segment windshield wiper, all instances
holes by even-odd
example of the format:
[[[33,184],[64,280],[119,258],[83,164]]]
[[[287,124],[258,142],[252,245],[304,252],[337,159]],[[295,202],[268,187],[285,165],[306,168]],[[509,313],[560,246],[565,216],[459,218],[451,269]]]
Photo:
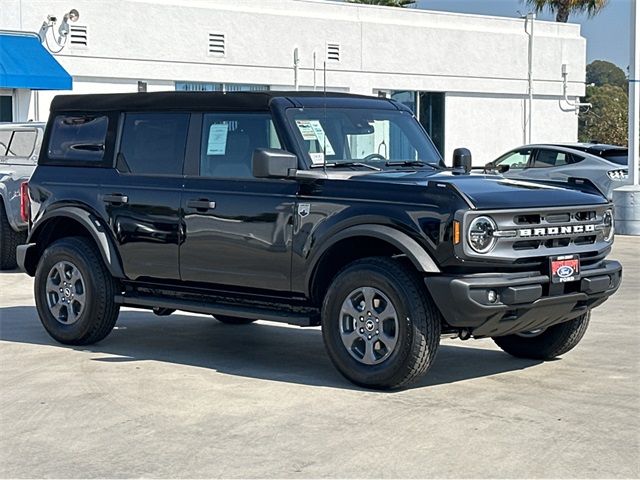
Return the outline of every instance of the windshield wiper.
[[[330,162],[332,163],[319,164],[315,164],[310,167],[313,168],[321,168],[325,167],[329,168],[356,167],[362,167],[377,171],[380,171],[381,169],[372,165],[367,164],[362,162]]]
[[[433,163],[429,163],[417,160],[406,160],[402,161],[388,161],[384,164],[387,166],[398,166],[417,167],[421,167],[428,166],[440,170],[445,169],[441,165]]]

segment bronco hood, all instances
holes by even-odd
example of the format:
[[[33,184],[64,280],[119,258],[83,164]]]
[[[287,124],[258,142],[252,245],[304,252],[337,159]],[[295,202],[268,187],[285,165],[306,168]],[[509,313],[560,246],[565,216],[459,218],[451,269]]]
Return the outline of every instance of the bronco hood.
[[[579,185],[559,182],[554,184],[508,179],[498,175],[460,174],[449,172],[434,172],[426,170],[412,171],[387,171],[366,175],[358,179],[385,181],[391,180],[406,183],[422,184],[433,188],[450,186],[476,208],[481,209],[526,208],[557,206],[570,206],[600,204],[608,203],[606,198],[590,185]]]
[[[547,207],[551,206],[564,207],[580,205],[590,205],[608,203],[606,198],[591,184],[580,185],[575,183],[553,182],[539,182],[519,180],[505,178],[499,175],[460,174],[451,172],[437,172],[426,170],[387,170],[371,174],[359,175],[358,180],[381,181],[389,181],[434,187],[449,187],[453,189],[476,209],[524,208]]]

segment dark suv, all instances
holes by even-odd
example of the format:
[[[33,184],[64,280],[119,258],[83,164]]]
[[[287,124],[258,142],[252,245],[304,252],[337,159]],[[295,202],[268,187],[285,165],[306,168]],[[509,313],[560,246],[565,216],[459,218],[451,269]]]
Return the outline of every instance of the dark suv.
[[[19,264],[35,281],[36,306],[44,327],[58,342],[83,345],[103,340],[114,327],[121,305],[151,309],[158,315],[168,315],[176,309],[210,314],[223,323],[238,325],[262,319],[306,326],[321,325],[326,348],[338,371],[356,384],[377,388],[399,388],[426,372],[433,362],[441,335],[469,338],[492,337],[503,350],[515,356],[548,359],[564,354],[578,343],[587,328],[591,311],[617,290],[621,280],[621,264],[606,258],[613,240],[612,206],[589,182],[571,181],[563,186],[516,181],[494,176],[470,174],[469,151],[457,149],[453,168],[447,168],[427,135],[408,108],[391,100],[340,94],[302,93],[167,93],[61,96],[54,98],[38,165],[29,185],[31,221],[28,244],[18,248]]]

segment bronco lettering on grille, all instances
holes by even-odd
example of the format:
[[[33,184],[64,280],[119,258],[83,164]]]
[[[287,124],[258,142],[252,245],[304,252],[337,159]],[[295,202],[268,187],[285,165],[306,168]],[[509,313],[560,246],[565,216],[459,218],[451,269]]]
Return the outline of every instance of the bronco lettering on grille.
[[[547,236],[571,234],[592,233],[596,231],[596,224],[588,224],[584,225],[571,225],[555,227],[544,227],[520,229],[518,231],[518,237],[530,237]]]

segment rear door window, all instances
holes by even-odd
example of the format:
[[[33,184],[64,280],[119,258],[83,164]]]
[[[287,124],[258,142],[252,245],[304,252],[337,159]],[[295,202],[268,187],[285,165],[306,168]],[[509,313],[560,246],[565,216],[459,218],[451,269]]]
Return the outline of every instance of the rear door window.
[[[583,159],[566,152],[553,150],[542,149],[537,152],[534,162],[534,168],[544,168],[565,166],[566,165],[578,162]]]
[[[142,175],[182,175],[190,113],[129,113],[125,115],[119,152],[116,160],[118,171]]]
[[[49,159],[53,161],[59,161],[75,163],[80,162],[101,162],[105,157],[105,153],[109,120],[106,115],[96,114],[69,114],[67,115],[58,115],[53,119],[50,134],[50,138],[47,153]]]

